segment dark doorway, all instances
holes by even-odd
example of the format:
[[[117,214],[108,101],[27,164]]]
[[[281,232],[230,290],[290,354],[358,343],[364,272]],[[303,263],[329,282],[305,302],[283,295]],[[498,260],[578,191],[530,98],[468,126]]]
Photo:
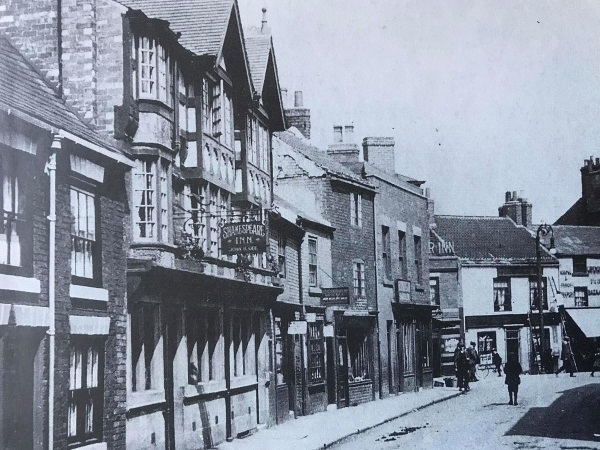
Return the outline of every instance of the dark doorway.
[[[327,337],[326,340],[327,369],[327,386],[328,404],[336,404],[336,377],[335,362],[334,341],[333,337]]]
[[[164,317],[165,315],[163,336],[165,340],[164,353],[164,380],[166,404],[164,415],[166,430],[166,441],[165,446],[167,450],[175,450],[175,431],[174,410],[175,406],[174,401],[174,379],[173,368],[175,355],[179,339],[178,314],[178,309],[166,307]]]
[[[348,356],[347,341],[345,336],[337,336],[338,346],[337,356],[338,360],[337,383],[337,404],[338,408],[342,408],[348,406]]]

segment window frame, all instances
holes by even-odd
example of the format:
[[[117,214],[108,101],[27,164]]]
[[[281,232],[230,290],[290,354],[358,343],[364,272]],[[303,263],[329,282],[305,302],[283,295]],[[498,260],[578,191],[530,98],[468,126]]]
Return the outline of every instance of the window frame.
[[[67,439],[70,447],[77,447],[94,443],[101,442],[103,437],[104,403],[105,342],[104,338],[94,338],[73,335],[71,338],[69,364],[68,414],[67,425]],[[93,375],[90,381],[89,366],[90,351],[94,349],[97,353],[95,384]],[[93,405],[92,432],[86,432],[85,427],[89,412],[87,408],[91,401]],[[75,434],[71,435],[70,429],[72,422],[71,415],[75,406]],[[78,364],[76,357],[78,349],[80,353],[80,375],[76,374]],[[79,387],[77,387],[76,379],[79,379]],[[91,381],[94,386],[87,385]],[[76,386],[72,386],[75,381]]]
[[[34,156],[11,148],[0,145],[0,220],[0,231],[5,230],[4,217],[10,218],[14,225],[14,233],[18,238],[18,264],[12,264],[9,257],[11,250],[7,244],[5,262],[0,263],[0,273],[5,274],[28,276],[33,275],[33,223],[31,211],[32,203],[32,183],[23,182],[25,177],[32,172],[31,167],[33,163]],[[5,175],[11,176],[11,210],[4,209],[4,199],[6,194]],[[7,167],[6,171],[2,167]],[[6,232],[1,235],[6,236]],[[12,210],[16,208],[17,212]]]
[[[398,243],[399,255],[398,260],[399,258],[399,278],[405,280],[408,278],[407,273],[408,272],[407,267],[407,253],[406,236],[406,232],[398,229],[398,238],[399,242]]]
[[[71,281],[75,284],[94,286],[102,286],[102,250],[101,227],[101,214],[97,187],[85,183],[77,179],[73,179],[69,187],[71,213],[73,221],[71,228]],[[94,239],[90,240],[73,234],[78,221],[74,211],[73,198],[74,193],[91,197],[93,205],[94,216],[93,220],[94,232]],[[90,244],[92,271],[91,276],[87,276],[74,273],[74,239],[80,238],[92,243]]]
[[[587,263],[587,257],[585,256],[573,256],[572,259],[573,268],[572,275],[575,276],[587,276],[588,274]],[[581,271],[582,267],[583,265],[583,271],[582,269]]]
[[[287,236],[280,231],[277,235],[277,251],[278,273],[280,276],[285,278],[287,275],[287,269],[286,265],[287,263],[286,258]]]
[[[511,280],[509,277],[495,277],[493,280],[493,302],[494,312],[503,312],[512,311],[512,303]],[[495,294],[501,290],[506,290],[505,300],[501,307],[499,300],[496,307],[497,294]],[[508,298],[508,303],[509,307],[506,309],[506,298]],[[502,283],[506,283],[506,286],[498,286]]]
[[[314,236],[308,236],[308,253],[309,257],[308,262],[309,287],[317,287],[319,278],[318,273],[318,238]],[[311,246],[314,242],[314,252],[312,251]]]
[[[365,266],[365,262],[361,260],[356,260],[352,262],[353,272],[353,294],[355,298],[366,298],[366,281]]]
[[[584,286],[575,286],[574,289],[574,306],[577,307],[589,307],[589,296],[588,287]],[[584,293],[583,297],[578,297],[578,293]],[[584,302],[579,302],[578,299],[582,299],[583,301]],[[583,303],[584,304],[579,304],[579,303]]]
[[[171,217],[170,201],[172,188],[169,162],[161,157],[140,156],[136,158],[137,165],[132,171],[132,184],[133,206],[132,210],[133,232],[133,242],[170,243]],[[153,235],[149,237],[147,230],[143,233],[147,236],[141,236],[140,224],[152,225]],[[152,210],[152,220],[137,220],[143,207],[146,211],[143,217],[148,218],[148,210]],[[137,202],[139,193],[145,193],[143,201]],[[148,176],[152,176],[151,188],[148,185]],[[145,167],[148,163],[152,164],[150,171]],[[147,203],[149,196],[153,199],[151,203]]]
[[[350,214],[350,223],[352,227],[362,228],[362,194],[357,192],[350,192],[350,201],[351,205]]]
[[[414,255],[414,260],[417,284],[422,284],[423,280],[423,276],[422,245],[422,240],[421,236],[417,235],[413,235]]]
[[[537,277],[533,277],[529,279],[529,298],[530,310],[535,311],[539,311],[539,301],[537,298]],[[548,310],[548,302],[547,277],[542,277],[542,285],[543,305],[542,303],[543,310]]]
[[[174,108],[176,106],[174,90],[174,61],[171,55],[170,49],[157,37],[145,34],[136,34],[132,40],[132,74],[135,98],[142,101],[147,100],[160,102],[170,108]],[[148,93],[144,87],[145,82],[154,84],[149,84]],[[145,67],[150,74],[149,76],[144,76]],[[153,46],[144,47],[145,42],[151,43]],[[150,53],[146,62],[144,57],[145,53]]]
[[[438,306],[438,308],[441,308],[440,287],[440,276],[430,276],[429,280],[430,300],[430,304],[433,305]],[[434,281],[433,286],[431,285]]]
[[[392,277],[392,269],[391,250],[390,233],[390,229],[388,226],[382,225],[381,229],[382,237],[382,249],[381,253],[382,257],[383,273],[383,277],[385,281],[391,281]]]

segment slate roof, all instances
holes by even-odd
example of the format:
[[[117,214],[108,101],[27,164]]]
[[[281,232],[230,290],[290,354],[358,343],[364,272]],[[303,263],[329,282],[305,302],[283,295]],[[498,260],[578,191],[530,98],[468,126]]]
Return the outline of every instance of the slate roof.
[[[275,136],[291,147],[296,151],[310,160],[331,175],[359,184],[368,189],[374,190],[375,186],[361,177],[345,166],[331,159],[327,153],[308,143],[305,139],[296,136],[289,130],[275,134]]]
[[[455,254],[461,259],[480,260],[515,262],[526,260],[530,262],[536,260],[536,245],[535,240],[526,228],[518,226],[510,219],[506,217],[467,216],[453,216],[435,215],[436,224],[435,233],[443,239],[454,243]],[[547,253],[543,252],[542,257],[546,262],[557,261]]]
[[[271,35],[261,33],[260,29],[253,27],[245,31],[245,38],[247,55],[249,64],[252,81],[255,88],[258,93],[262,94],[267,67],[272,46]]]
[[[398,186],[415,193],[423,195],[422,189],[418,187],[422,182],[404,175],[384,171],[367,162],[363,162],[363,168],[364,174],[368,177],[373,176],[381,179],[388,183]]]
[[[5,110],[19,111],[48,125],[71,133],[91,143],[95,144],[115,153],[120,153],[112,146],[107,144],[107,138],[101,136],[82,120],[75,112],[70,109],[47,82],[42,75],[9,41],[6,37],[0,34],[0,109]]]
[[[555,244],[557,255],[567,255],[571,256],[584,255],[600,255],[600,227],[586,226],[553,225]]]
[[[179,43],[188,50],[198,55],[206,55],[217,56],[220,52],[234,4],[234,0],[117,0],[122,4],[132,9],[141,10],[147,17],[169,21],[171,30],[181,33]]]

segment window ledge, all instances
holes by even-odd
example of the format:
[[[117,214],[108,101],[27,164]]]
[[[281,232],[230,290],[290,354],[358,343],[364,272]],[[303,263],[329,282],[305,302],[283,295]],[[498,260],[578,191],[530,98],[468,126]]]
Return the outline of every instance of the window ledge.
[[[75,284],[71,284],[69,290],[69,294],[71,298],[75,298],[89,300],[108,302],[109,298],[109,293],[107,289],[97,288]]]
[[[225,380],[220,380],[216,381],[203,382],[193,385],[189,384],[184,386],[184,394],[185,398],[190,398],[205,394],[212,394],[224,391],[226,390],[226,384]]]
[[[424,292],[424,286],[422,285],[415,285],[415,291],[420,292]]]
[[[37,294],[39,294],[41,291],[40,281],[36,278],[32,278],[5,274],[0,274],[0,285],[2,290],[16,291]]]
[[[77,448],[77,450],[106,450],[107,448],[107,443],[103,442],[98,442],[100,443],[96,443],[75,447],[72,448]]]
[[[138,392],[130,392],[130,396],[129,394],[127,404],[128,409],[140,408],[157,404],[164,403],[166,399],[164,390],[148,390],[150,391]]]
[[[572,275],[572,277],[587,277],[589,274],[586,272],[573,272]]]
[[[385,287],[389,287],[393,288],[393,281],[389,280],[388,278],[384,278],[382,282],[383,286]]]

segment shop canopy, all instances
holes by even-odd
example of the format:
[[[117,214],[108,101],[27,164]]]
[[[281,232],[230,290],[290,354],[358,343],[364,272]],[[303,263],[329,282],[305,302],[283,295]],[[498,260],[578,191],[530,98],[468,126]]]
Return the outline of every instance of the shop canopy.
[[[569,308],[565,310],[585,335],[588,338],[600,337],[600,308]]]

